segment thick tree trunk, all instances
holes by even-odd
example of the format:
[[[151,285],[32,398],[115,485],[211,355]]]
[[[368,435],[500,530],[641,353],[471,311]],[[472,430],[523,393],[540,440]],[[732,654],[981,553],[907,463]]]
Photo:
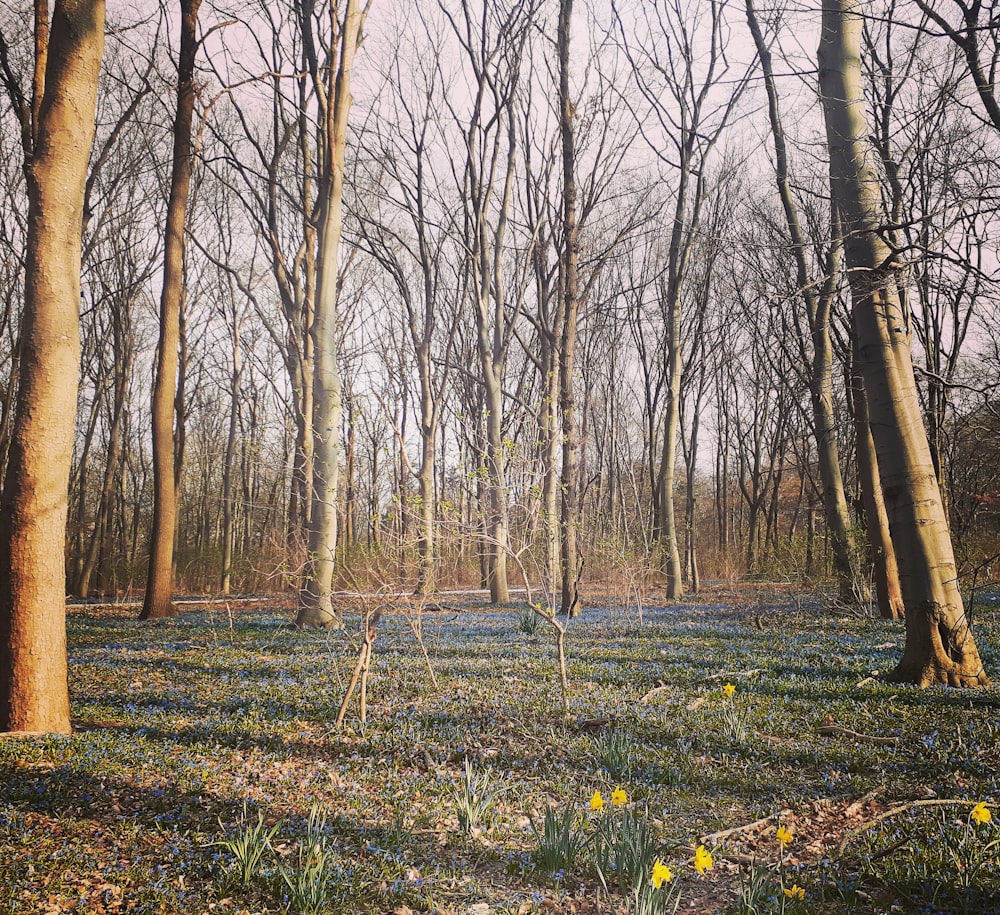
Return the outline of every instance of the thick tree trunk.
[[[181,316],[184,276],[185,230],[193,162],[192,127],[195,98],[194,69],[197,46],[197,18],[201,0],[181,0],[181,30],[178,71],[178,98],[173,130],[172,176],[166,218],[163,281],[160,302],[160,323],[155,376],[151,403],[154,499],[149,562],[145,595],[140,620],[167,618],[177,612],[172,600],[174,544],[177,518],[177,457],[174,432],[181,339]]]
[[[562,213],[564,240],[561,261],[561,293],[563,298],[559,361],[559,397],[562,426],[562,449],[560,527],[561,589],[560,612],[567,617],[577,614],[579,601],[578,583],[579,571],[577,532],[579,523],[578,484],[580,446],[574,392],[574,367],[579,301],[578,274],[579,238],[576,207],[575,154],[574,125],[575,109],[570,92],[569,78],[570,38],[573,0],[560,0],[558,32],[560,129],[563,173]]]
[[[70,732],[65,623],[65,538],[80,351],[79,326],[82,221],[85,181],[93,137],[97,86],[104,39],[104,0],[56,0],[49,29],[46,3],[36,0],[36,87],[33,147],[27,164],[28,208],[21,370],[8,464],[0,506],[0,731]]]
[[[342,405],[341,384],[336,347],[338,291],[338,256],[342,224],[342,199],[352,67],[365,15],[355,0],[347,0],[339,38],[339,61],[332,78],[325,81],[324,160],[320,188],[320,230],[318,234],[317,289],[311,334],[314,350],[312,431],[313,457],[312,509],[309,524],[308,552],[301,590],[296,626],[329,626],[337,622],[331,601],[337,539],[337,504],[339,445],[338,439]],[[330,17],[336,27],[336,8],[334,4]]]
[[[842,217],[860,367],[867,397],[872,432],[906,612],[906,642],[903,657],[892,675],[893,680],[927,685],[934,683],[973,687],[989,684],[965,615],[950,538],[922,420],[912,367],[909,333],[896,286],[891,252],[879,233],[884,224],[876,157],[869,147],[860,64],[862,0],[823,0],[822,32],[819,50],[819,76],[829,145],[832,195]]]

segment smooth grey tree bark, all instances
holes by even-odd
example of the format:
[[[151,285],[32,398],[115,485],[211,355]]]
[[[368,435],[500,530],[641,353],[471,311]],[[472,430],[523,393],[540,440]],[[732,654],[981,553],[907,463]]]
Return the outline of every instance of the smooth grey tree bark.
[[[870,145],[860,62],[863,0],[823,0],[821,37],[818,55],[820,88],[827,130],[832,195],[841,215],[859,361],[870,415],[870,422],[906,611],[906,641],[903,656],[890,679],[926,686],[936,682],[961,687],[984,687],[990,684],[964,611],[951,541],[923,423],[912,366],[909,331],[899,297],[893,253],[880,234],[885,223],[876,153]]]
[[[308,525],[308,552],[300,589],[300,605],[295,624],[301,627],[333,625],[338,621],[331,602],[338,526],[337,499],[339,465],[339,431],[342,406],[336,335],[338,315],[338,260],[343,223],[342,202],[348,119],[351,100],[350,81],[367,9],[354,0],[346,0],[341,21],[337,2],[331,2],[330,19],[336,54],[335,64],[321,69],[315,53],[310,56],[310,68],[320,105],[323,158],[320,165],[316,295],[313,322],[310,332],[314,350],[312,418],[313,455],[311,509]],[[304,32],[311,34],[310,12],[303,10]]]

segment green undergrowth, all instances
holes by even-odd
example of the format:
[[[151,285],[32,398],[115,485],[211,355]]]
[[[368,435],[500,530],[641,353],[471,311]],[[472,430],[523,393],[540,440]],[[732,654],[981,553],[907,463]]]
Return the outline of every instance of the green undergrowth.
[[[295,632],[282,612],[194,610],[166,623],[140,624],[128,610],[81,608],[68,616],[74,736],[0,740],[0,912],[273,913],[278,912],[603,913],[682,912],[767,913],[1000,913],[1000,772],[1000,702],[995,691],[921,690],[880,681],[901,653],[902,625],[828,611],[824,603],[800,600],[754,615],[723,605],[696,604],[644,609],[643,622],[613,605],[589,609],[568,624],[569,718],[563,715],[552,634],[527,627],[518,607],[423,614],[421,632],[437,687],[405,616],[388,614],[380,623],[368,688],[368,721],[359,725],[356,700],[341,730],[334,724],[357,658],[359,617],[336,632]],[[988,672],[1000,677],[1000,608],[980,595],[975,631]],[[609,865],[615,827],[643,844],[629,868]],[[714,865],[696,869],[695,849],[704,842]],[[792,837],[784,846],[776,838],[779,825]]]

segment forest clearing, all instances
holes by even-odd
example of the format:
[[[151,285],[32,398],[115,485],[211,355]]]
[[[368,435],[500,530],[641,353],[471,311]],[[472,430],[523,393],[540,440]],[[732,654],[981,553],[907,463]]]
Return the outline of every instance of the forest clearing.
[[[391,610],[381,620],[371,664],[367,720],[361,727],[355,695],[341,728],[335,723],[358,654],[360,617],[346,612],[344,630],[294,630],[289,610],[209,604],[153,626],[136,622],[133,608],[73,608],[68,616],[74,736],[0,740],[0,909],[6,913],[77,912],[181,913],[346,912],[523,915],[531,913],[673,912],[670,892],[680,892],[680,912],[771,913],[995,912],[1000,904],[1000,810],[986,822],[970,819],[982,800],[1000,796],[1000,730],[994,693],[885,684],[876,675],[896,663],[903,624],[832,609],[829,598],[759,590],[742,594],[719,587],[692,603],[636,609],[610,601],[589,607],[567,626],[569,715],[563,715],[553,640],[525,605],[489,610],[467,602],[434,611]],[[1000,642],[1000,595],[976,600],[976,635],[989,647]],[[556,828],[544,843],[546,810],[573,831],[571,843]],[[672,877],[655,891],[649,882],[657,859]],[[713,857],[702,875],[693,869],[699,845]],[[622,830],[635,857],[613,845]],[[983,649],[988,668],[1000,667],[995,650]],[[636,909],[632,886],[650,898]]]
[[[801,915],[1000,914],[1000,642],[1000,16],[978,0],[5,0],[0,1],[0,915],[159,913],[163,915]]]

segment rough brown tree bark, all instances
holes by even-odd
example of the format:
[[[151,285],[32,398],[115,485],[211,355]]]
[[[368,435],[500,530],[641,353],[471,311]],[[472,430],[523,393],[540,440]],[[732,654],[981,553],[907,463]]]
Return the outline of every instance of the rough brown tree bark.
[[[903,656],[890,679],[922,685],[937,683],[979,688],[989,683],[964,611],[950,537],[917,397],[906,317],[901,308],[891,250],[879,233],[885,223],[876,155],[870,147],[860,65],[863,0],[823,0],[819,64],[819,82],[827,129],[832,195],[842,218],[859,361],[870,414],[870,422],[906,611],[906,641]]]
[[[185,236],[189,195],[193,165],[192,128],[196,92],[194,70],[198,42],[196,33],[200,0],[180,0],[181,24],[178,70],[177,105],[173,128],[172,171],[166,218],[163,281],[160,302],[160,319],[156,366],[151,404],[154,499],[149,562],[145,594],[140,619],[145,620],[169,617],[177,614],[172,600],[174,544],[177,516],[177,464],[174,427],[181,340],[181,314],[184,291]]]
[[[75,414],[79,365],[79,316],[83,206],[89,154],[93,141],[97,83],[104,44],[104,0],[56,0],[49,23],[47,2],[35,0],[36,46],[31,153],[25,163],[28,191],[28,229],[20,378],[9,459],[0,505],[0,731],[39,731],[68,734],[71,730],[66,658],[64,550]]]

